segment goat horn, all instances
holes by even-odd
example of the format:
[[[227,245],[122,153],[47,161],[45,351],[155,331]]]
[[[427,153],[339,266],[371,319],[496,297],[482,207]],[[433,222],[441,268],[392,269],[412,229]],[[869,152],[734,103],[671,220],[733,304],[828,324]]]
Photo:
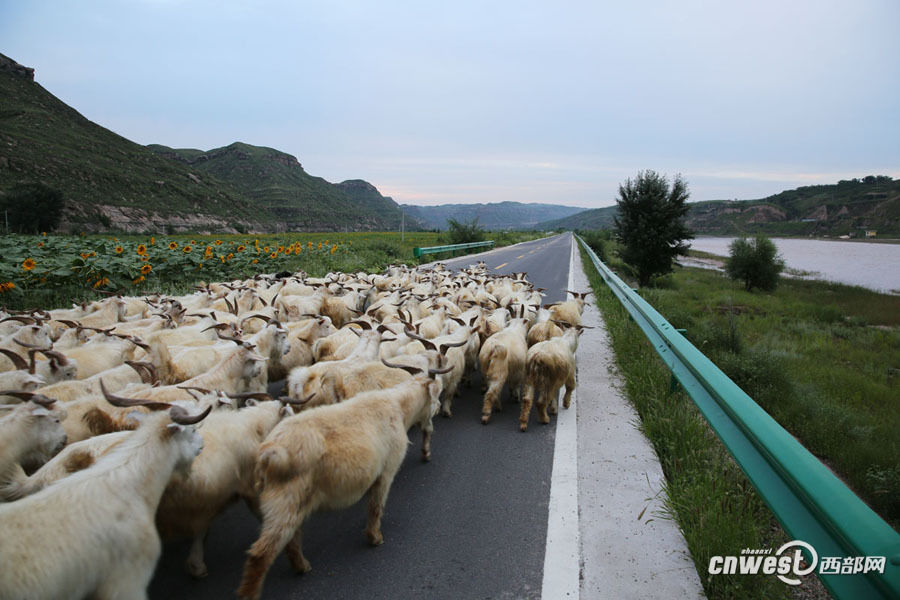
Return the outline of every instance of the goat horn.
[[[4,390],[0,392],[0,396],[11,396],[26,401],[31,401],[42,406],[47,407],[51,406],[57,400],[37,393],[18,390]]]
[[[42,353],[50,359],[52,360],[56,360],[60,366],[66,366],[70,363],[68,359],[63,353],[53,350],[49,349],[36,349],[36,351]]]
[[[462,346],[468,343],[468,340],[464,340],[460,342],[446,343],[440,344],[439,348],[442,355],[444,355],[449,348],[458,347]]]
[[[297,400],[288,396],[281,396],[277,399],[283,404],[300,405],[305,404],[312,400],[316,393],[312,393],[306,398],[302,400]]]
[[[202,330],[202,332],[204,332],[213,329],[219,330],[224,329],[226,329],[230,327],[230,325],[226,323],[217,323],[214,325],[212,325]]]
[[[124,363],[132,368],[138,374],[141,379],[142,383],[148,384],[152,383],[152,377],[149,372],[146,368],[145,363],[141,363],[129,360],[125,360]]]
[[[237,400],[255,399],[256,400],[266,401],[273,400],[272,396],[267,393],[255,392],[245,392],[247,393],[231,394],[227,394],[227,397]]]
[[[0,320],[0,323],[8,321],[18,321],[24,324],[30,325],[35,323],[35,319],[31,317],[19,316],[10,316]]]
[[[42,348],[44,347],[33,344],[27,343],[20,341],[17,339],[13,339],[13,341],[17,344],[26,348],[41,350],[44,349]]]
[[[246,317],[241,320],[241,327],[248,320],[256,318],[263,320],[268,323],[272,322],[272,318],[265,315],[257,314],[253,314]]]
[[[359,325],[362,329],[366,330],[370,330],[372,329],[372,325],[366,321],[358,321],[354,320],[347,323],[350,324],[355,324]]]
[[[199,387],[193,386],[175,386],[178,388],[186,391],[195,390],[203,394],[210,394],[213,392],[206,388]]]
[[[423,370],[414,366],[394,364],[389,362],[382,358],[381,361],[385,366],[392,368],[397,368],[402,369],[413,375],[424,372]]]
[[[75,328],[79,327],[79,324],[74,321],[70,320],[58,319],[54,319],[55,321],[63,324],[69,327],[70,328]]]
[[[218,338],[223,340],[232,341],[239,344],[243,344],[244,340],[241,339],[236,337],[225,336],[220,333],[217,332],[217,336]]]
[[[435,375],[448,373],[453,370],[453,366],[451,365],[441,369],[429,369],[428,373],[433,379]]]
[[[126,398],[111,394],[107,390],[101,377],[100,382],[101,390],[106,400],[112,405],[121,408],[128,408],[138,406],[144,406],[151,410],[163,410],[172,407],[170,403],[152,401],[144,399]]]
[[[0,352],[6,356],[14,365],[17,370],[28,370],[29,366],[25,359],[21,356],[11,350],[5,349],[0,348]]]
[[[181,425],[192,425],[201,421],[209,415],[212,410],[212,406],[207,406],[206,410],[197,415],[191,415],[187,410],[180,406],[174,405],[169,410],[169,416],[174,423]]]

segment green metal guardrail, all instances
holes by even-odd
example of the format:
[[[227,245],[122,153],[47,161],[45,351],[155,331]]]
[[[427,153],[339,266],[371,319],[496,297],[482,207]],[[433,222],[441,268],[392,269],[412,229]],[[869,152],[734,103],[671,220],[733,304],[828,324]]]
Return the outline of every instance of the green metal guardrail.
[[[417,258],[423,255],[448,251],[465,250],[472,248],[489,247],[493,247],[495,241],[491,240],[489,241],[477,242],[461,244],[430,247],[417,247],[413,249],[414,255]]]
[[[900,598],[900,535],[873,511],[695,347],[680,334],[649,304],[602,263],[586,243],[578,237],[598,272],[648,338],[663,361],[691,397],[713,429],[771,509],[789,535],[813,546],[820,560],[824,557],[885,557],[884,573],[850,574],[818,574],[834,596],[840,599]],[[808,561],[812,557],[804,550]]]

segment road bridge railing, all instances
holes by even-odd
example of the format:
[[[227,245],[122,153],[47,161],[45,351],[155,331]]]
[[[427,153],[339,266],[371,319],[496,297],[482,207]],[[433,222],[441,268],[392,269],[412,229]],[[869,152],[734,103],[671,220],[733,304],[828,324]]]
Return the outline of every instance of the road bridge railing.
[[[492,248],[495,242],[490,240],[486,241],[468,243],[451,245],[428,247],[415,247],[413,250],[414,256],[417,258],[427,254],[435,254],[443,252],[454,252],[463,250],[467,250],[475,248]]]
[[[649,340],[662,360],[685,390],[792,539],[809,544],[817,556],[802,548],[809,565],[817,560],[816,573],[833,595],[840,599],[881,598],[900,598],[900,535],[872,510],[839,479],[670,324],[657,311],[601,261],[583,239],[576,236],[602,278]],[[825,570],[824,557],[839,557],[841,568],[834,572],[835,560],[828,561],[832,569]],[[874,568],[856,570],[857,564]]]

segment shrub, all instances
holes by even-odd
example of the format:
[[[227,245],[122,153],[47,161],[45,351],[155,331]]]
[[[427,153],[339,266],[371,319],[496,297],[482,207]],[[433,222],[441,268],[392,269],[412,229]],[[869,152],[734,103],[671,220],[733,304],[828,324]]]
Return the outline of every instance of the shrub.
[[[726,262],[726,271],[732,279],[743,281],[747,291],[751,291],[755,287],[765,291],[774,291],[777,287],[780,275],[786,265],[777,252],[777,248],[771,240],[764,236],[757,236],[753,239],[741,238],[736,239],[729,245],[730,255]]]
[[[62,192],[41,183],[25,183],[16,185],[4,197],[0,198],[0,209],[6,211],[10,230],[19,233],[35,233],[55,230],[61,220],[65,202]]]
[[[476,216],[472,221],[464,222],[460,222],[452,218],[447,219],[449,228],[447,232],[450,244],[459,244],[483,241],[485,238],[485,229],[478,224],[478,219]]]
[[[593,230],[589,230],[578,233],[595,253],[600,260],[600,261],[605,263],[607,261],[604,242],[609,239],[609,231]]]

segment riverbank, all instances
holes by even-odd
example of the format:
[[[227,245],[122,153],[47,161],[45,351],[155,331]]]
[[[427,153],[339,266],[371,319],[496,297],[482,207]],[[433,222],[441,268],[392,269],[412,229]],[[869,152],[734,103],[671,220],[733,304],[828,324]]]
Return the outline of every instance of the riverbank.
[[[813,278],[859,286],[886,293],[900,294],[900,244],[859,240],[852,243],[841,243],[849,240],[794,238],[771,238],[788,267],[787,275]],[[735,237],[699,237],[691,241],[691,250],[705,252],[700,258],[723,259],[730,254],[729,246]]]

